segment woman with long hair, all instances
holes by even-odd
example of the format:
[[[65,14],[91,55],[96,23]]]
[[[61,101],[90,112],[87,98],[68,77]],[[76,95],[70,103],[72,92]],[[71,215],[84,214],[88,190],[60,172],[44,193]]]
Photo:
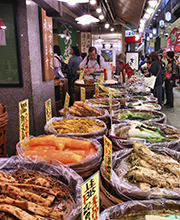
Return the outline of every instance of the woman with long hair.
[[[162,77],[161,64],[157,53],[156,52],[152,52],[149,56],[152,63],[149,71],[152,75],[156,76],[156,80],[153,92],[154,96],[158,98],[158,104],[162,106],[162,87],[163,81]]]

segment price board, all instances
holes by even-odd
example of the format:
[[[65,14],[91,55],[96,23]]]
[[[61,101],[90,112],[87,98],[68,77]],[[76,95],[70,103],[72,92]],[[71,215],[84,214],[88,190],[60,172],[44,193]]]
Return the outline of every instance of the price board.
[[[21,102],[19,102],[19,139],[20,141],[26,138],[27,137],[29,137],[29,108],[28,99],[25,100]]]
[[[99,171],[96,173],[85,182],[81,187],[81,193],[82,211],[82,218],[80,219],[85,220],[89,219],[94,220],[98,220],[99,218],[99,213],[100,209],[99,202]]]
[[[68,111],[70,97],[68,93],[66,92],[65,100],[64,105],[63,114],[66,115],[67,113],[67,109]]]
[[[81,87],[81,101],[85,102],[86,90],[84,87]]]
[[[46,120],[46,124],[52,117],[52,112],[51,103],[51,99],[49,99],[45,102],[45,106]]]
[[[84,70],[80,70],[79,79],[80,80],[82,80],[84,76]]]
[[[97,83],[95,83],[95,97],[96,99],[99,95],[99,84]]]
[[[107,178],[111,179],[112,171],[112,143],[105,135],[104,137],[104,170],[107,177]]]

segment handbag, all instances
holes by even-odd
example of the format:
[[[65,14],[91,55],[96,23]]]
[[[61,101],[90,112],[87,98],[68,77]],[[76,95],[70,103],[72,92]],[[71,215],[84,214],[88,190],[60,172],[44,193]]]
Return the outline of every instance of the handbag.
[[[147,84],[148,87],[152,89],[154,89],[154,88],[156,81],[157,78],[160,72],[161,68],[160,66],[158,73],[157,72],[157,76],[151,75],[153,76],[145,78],[145,80]]]

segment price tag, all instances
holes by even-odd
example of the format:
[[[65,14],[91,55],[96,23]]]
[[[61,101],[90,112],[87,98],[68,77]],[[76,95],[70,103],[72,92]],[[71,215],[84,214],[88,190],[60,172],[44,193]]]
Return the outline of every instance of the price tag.
[[[95,220],[99,219],[99,212],[100,208],[99,203],[99,171],[96,173],[84,183],[81,187],[81,192],[82,210],[82,220],[86,220],[88,219]]]
[[[111,179],[112,171],[112,143],[105,135],[104,137],[104,171],[107,177],[107,178]]]
[[[110,108],[109,106],[110,112],[111,126],[111,130],[112,128],[112,91],[109,91],[109,104]]]
[[[46,124],[52,117],[52,112],[51,103],[51,99],[49,99],[45,102],[45,106],[46,118]]]
[[[85,102],[86,91],[84,87],[81,87],[81,101]]]
[[[99,78],[98,80],[98,84],[101,84],[101,79]]]
[[[102,73],[101,76],[101,82],[104,82],[104,73]]]
[[[63,114],[66,115],[67,113],[67,109],[68,111],[70,97],[68,93],[66,92],[65,102],[64,103],[64,107]]]
[[[125,83],[127,87],[128,81],[128,74],[126,72],[125,79]]]
[[[79,79],[80,80],[82,80],[84,76],[84,70],[80,70]]]
[[[29,108],[28,99],[25,100],[21,102],[19,102],[19,139],[20,141],[27,137],[29,137]]]
[[[99,84],[97,83],[95,83],[95,97],[96,99],[99,95]]]

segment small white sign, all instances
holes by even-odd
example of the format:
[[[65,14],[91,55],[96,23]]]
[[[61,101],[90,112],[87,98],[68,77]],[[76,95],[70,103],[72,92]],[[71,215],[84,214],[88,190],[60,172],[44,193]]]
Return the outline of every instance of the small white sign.
[[[5,30],[1,29],[0,30],[0,46],[6,46],[6,41]]]

